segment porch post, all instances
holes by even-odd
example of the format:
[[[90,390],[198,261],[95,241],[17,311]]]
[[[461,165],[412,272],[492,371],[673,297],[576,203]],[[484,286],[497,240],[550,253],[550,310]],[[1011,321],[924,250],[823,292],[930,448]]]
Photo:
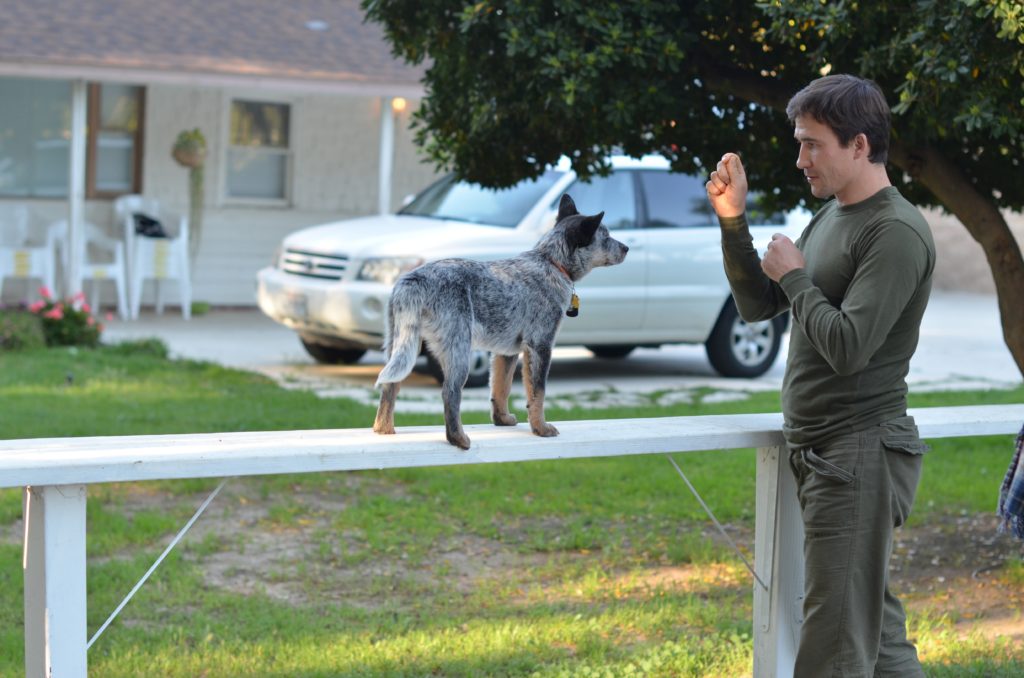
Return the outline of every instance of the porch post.
[[[802,619],[803,585],[803,528],[795,481],[788,467],[786,448],[770,447],[757,450],[755,529],[755,568],[768,585],[767,592],[756,584],[754,595],[754,678],[792,678]]]
[[[381,97],[380,101],[381,105],[379,176],[378,209],[379,214],[386,214],[390,212],[392,185],[392,173],[394,149],[394,114],[392,110],[393,97]]]
[[[81,262],[78,253],[84,251],[84,207],[86,151],[86,83],[82,80],[74,80],[72,84],[71,111],[71,134],[69,160],[68,225],[66,246],[68,266],[63,272],[63,285],[65,296],[70,297],[81,291]]]
[[[25,539],[23,564],[24,570],[25,660],[26,677],[31,678],[56,677],[87,678],[86,565],[86,485],[64,485],[25,488],[24,499]]]

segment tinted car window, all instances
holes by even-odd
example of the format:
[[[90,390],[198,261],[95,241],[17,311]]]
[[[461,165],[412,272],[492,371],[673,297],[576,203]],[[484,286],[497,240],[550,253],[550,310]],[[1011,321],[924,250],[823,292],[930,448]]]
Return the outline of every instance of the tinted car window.
[[[706,180],[701,177],[676,173],[643,170],[640,174],[647,213],[646,227],[697,227],[718,226],[717,218],[708,200],[705,186]],[[748,221],[752,224],[785,224],[785,214],[778,212],[767,212],[762,206],[759,193],[750,192],[746,207]]]
[[[610,229],[618,229],[635,228],[637,224],[636,213],[636,204],[632,172],[621,171],[605,177],[595,176],[588,182],[576,180],[566,191],[572,198],[581,214],[591,215],[604,211],[604,216],[601,223]]]
[[[704,181],[697,177],[683,174],[660,171],[641,171],[640,175],[646,203],[647,220],[645,224],[649,227],[689,227],[717,225],[717,221],[708,201]]]
[[[506,189],[488,189],[477,184],[456,180],[454,175],[448,175],[421,192],[410,204],[400,210],[399,214],[420,216],[510,227],[516,226],[543,195],[563,173],[550,169],[537,179],[522,181]]]

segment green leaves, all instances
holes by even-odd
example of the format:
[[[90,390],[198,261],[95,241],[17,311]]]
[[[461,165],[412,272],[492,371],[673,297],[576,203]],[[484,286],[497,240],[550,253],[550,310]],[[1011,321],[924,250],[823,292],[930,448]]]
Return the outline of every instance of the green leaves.
[[[793,166],[792,128],[781,111],[794,91],[824,72],[854,72],[875,79],[890,96],[895,116],[895,135],[903,145],[930,144],[954,162],[985,195],[998,195],[999,207],[1024,207],[1024,182],[1017,181],[1024,134],[1024,11],[1017,0],[916,0],[909,12],[905,2],[837,3],[806,0],[755,2],[748,0],[601,3],[529,0],[465,3],[442,0],[366,0],[368,18],[381,24],[398,53],[416,64],[430,58],[424,81],[428,94],[415,118],[417,140],[437,166],[492,187],[540,174],[546,165],[567,154],[584,175],[602,167],[598,157],[617,148],[632,154],[663,153],[682,171],[708,172],[724,151],[735,150],[748,157],[751,185],[772,194],[780,207],[806,201],[806,187]],[[936,204],[935,196],[894,172],[894,180],[918,202]]]

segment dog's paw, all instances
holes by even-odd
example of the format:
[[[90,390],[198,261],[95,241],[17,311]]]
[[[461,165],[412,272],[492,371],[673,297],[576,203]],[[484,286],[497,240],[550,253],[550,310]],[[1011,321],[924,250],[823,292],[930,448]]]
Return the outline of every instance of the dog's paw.
[[[375,424],[373,428],[373,431],[378,434],[385,435],[393,435],[396,433],[395,429],[393,425]]]
[[[464,450],[468,450],[470,447],[470,438],[465,433],[461,432],[454,433],[450,432],[446,432],[446,436],[449,443]]]
[[[533,433],[541,437],[551,437],[558,436],[559,432],[557,428],[550,424],[545,423],[539,426],[533,426],[532,429]]]
[[[518,422],[516,416],[511,413],[497,414],[499,413],[492,413],[492,422],[497,426],[515,426]]]

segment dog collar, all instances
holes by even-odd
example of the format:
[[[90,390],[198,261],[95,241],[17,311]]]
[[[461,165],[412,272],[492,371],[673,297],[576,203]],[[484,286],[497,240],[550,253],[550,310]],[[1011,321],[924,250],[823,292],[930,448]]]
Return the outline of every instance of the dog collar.
[[[559,263],[551,259],[548,260],[569,280],[573,287],[569,308],[567,308],[565,312],[567,317],[576,317],[579,313],[579,297],[575,292],[574,283],[568,271]]]
[[[562,265],[555,261],[551,259],[548,260],[568,279],[572,282],[572,278],[566,269]]]

